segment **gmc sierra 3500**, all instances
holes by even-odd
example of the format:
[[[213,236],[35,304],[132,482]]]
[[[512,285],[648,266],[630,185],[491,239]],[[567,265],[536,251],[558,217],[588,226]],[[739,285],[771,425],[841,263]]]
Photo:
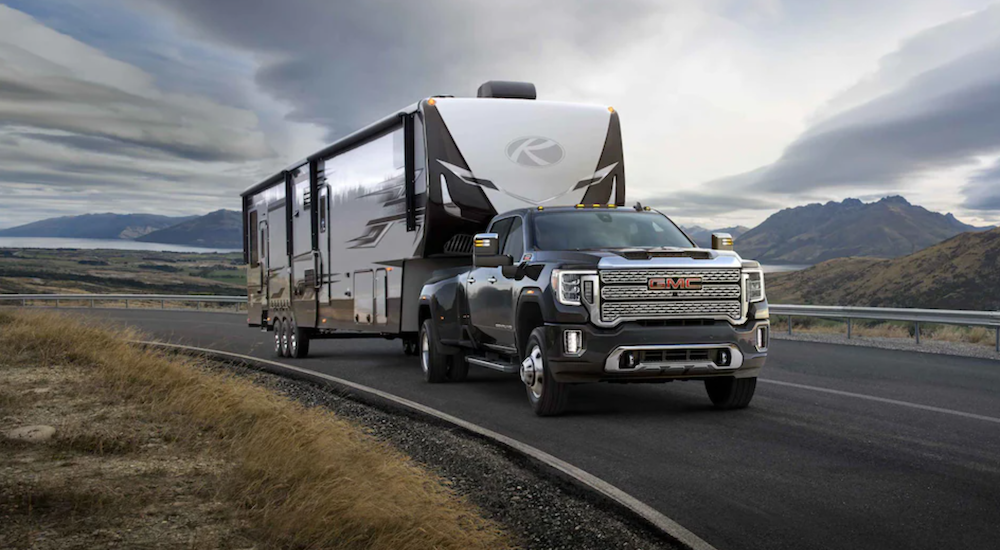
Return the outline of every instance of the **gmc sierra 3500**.
[[[445,270],[435,275],[424,285],[420,297],[419,354],[427,382],[463,381],[470,364],[521,375],[532,409],[541,416],[560,414],[566,405],[567,385],[586,382],[660,382],[676,380],[702,380],[714,406],[725,409],[745,408],[750,403],[767,351],[769,323],[762,270],[757,262],[742,260],[733,250],[730,235],[713,234],[713,249],[699,249],[667,216],[637,204],[635,208],[595,205],[514,210],[493,218],[487,233],[474,236],[473,268]]]

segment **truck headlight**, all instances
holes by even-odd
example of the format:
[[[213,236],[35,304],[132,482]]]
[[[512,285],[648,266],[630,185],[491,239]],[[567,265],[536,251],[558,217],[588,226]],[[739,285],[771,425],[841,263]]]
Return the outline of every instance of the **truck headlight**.
[[[745,271],[746,296],[749,302],[758,302],[765,299],[764,282],[762,271],[757,270],[753,271]]]
[[[581,305],[582,283],[583,276],[595,274],[594,272],[584,271],[570,271],[557,269],[552,271],[552,285],[559,302],[565,305]]]

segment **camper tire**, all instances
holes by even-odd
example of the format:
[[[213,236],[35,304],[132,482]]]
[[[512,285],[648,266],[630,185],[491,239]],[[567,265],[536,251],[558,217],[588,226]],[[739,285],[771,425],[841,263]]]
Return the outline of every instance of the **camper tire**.
[[[284,348],[284,329],[280,318],[276,318],[273,324],[274,342],[274,352],[276,357],[285,357]]]
[[[310,344],[310,335],[309,331],[298,326],[293,317],[290,317],[286,322],[288,337],[287,356],[291,358],[304,358],[308,355]]]

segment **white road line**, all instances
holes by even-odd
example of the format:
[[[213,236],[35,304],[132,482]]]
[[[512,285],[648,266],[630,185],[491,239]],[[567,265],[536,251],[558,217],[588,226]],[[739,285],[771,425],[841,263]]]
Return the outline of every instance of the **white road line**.
[[[981,415],[904,401],[897,400],[850,392],[830,389],[806,385],[759,378],[759,382],[837,395],[856,398],[885,403],[957,416],[996,423],[1000,424],[1000,418]]]

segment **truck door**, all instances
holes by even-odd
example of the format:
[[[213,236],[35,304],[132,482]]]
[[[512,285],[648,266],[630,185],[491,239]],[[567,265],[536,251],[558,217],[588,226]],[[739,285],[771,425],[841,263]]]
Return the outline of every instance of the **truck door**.
[[[480,267],[472,270],[467,279],[466,285],[471,325],[499,344],[506,345],[508,339],[512,340],[507,333],[512,333],[512,327],[505,323],[508,315],[503,312],[505,299],[503,293],[497,285],[502,283],[503,276],[499,267]],[[504,249],[507,236],[515,218],[511,217],[495,221],[491,226],[489,232],[497,234],[501,242],[500,250]]]
[[[512,347],[516,346],[516,333],[514,327],[515,313],[514,308],[515,304],[514,295],[515,286],[513,280],[504,276],[501,268],[496,268],[496,281],[493,285],[492,291],[496,293],[495,325],[499,328],[497,339],[499,344]],[[522,218],[515,217],[502,247],[502,254],[512,257],[515,265],[521,262],[524,252]]]

